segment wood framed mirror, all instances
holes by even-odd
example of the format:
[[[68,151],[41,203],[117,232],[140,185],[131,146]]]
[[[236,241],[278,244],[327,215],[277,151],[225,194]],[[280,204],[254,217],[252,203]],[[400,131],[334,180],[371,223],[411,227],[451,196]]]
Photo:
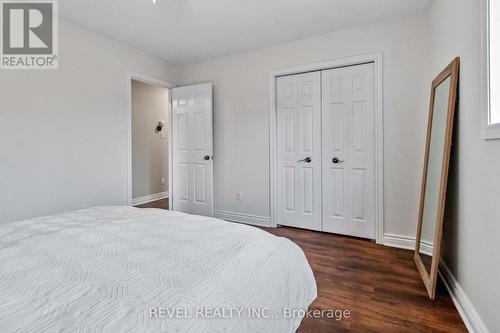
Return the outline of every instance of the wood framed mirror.
[[[432,82],[430,105],[421,192],[419,214],[414,259],[422,278],[431,299],[435,298],[438,269],[440,258],[441,242],[443,234],[443,223],[450,156],[453,132],[453,127],[457,95],[460,58],[455,58]]]

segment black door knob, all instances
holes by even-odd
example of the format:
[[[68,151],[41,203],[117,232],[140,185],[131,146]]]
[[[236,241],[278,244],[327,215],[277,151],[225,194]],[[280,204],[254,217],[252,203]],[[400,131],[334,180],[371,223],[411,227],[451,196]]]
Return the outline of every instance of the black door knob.
[[[339,159],[336,157],[335,156],[332,160],[332,163],[336,164],[344,162],[344,161]]]
[[[210,158],[210,156],[209,155],[205,155],[204,158],[204,160],[209,160]]]
[[[309,157],[307,157],[301,160],[296,161],[298,162],[304,162],[309,163],[313,160]]]

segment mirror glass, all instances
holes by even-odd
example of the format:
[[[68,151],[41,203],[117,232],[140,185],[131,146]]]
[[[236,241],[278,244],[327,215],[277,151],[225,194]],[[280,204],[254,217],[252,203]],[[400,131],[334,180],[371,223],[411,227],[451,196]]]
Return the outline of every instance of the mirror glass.
[[[440,190],[440,186],[444,160],[446,130],[451,81],[451,77],[449,76],[435,88],[429,149],[427,172],[427,176],[425,184],[425,193],[422,220],[422,226],[420,246],[419,250],[422,261],[428,273],[431,271],[432,257],[436,232],[436,225],[438,218],[438,213]]]

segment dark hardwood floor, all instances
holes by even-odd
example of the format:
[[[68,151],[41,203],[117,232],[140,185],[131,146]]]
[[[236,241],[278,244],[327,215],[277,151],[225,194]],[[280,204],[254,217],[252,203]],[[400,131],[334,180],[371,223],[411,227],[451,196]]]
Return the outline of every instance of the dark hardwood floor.
[[[330,319],[304,319],[298,332],[306,333],[341,332],[467,332],[465,327],[448,293],[440,280],[435,302],[430,300],[413,260],[413,252],[382,246],[370,241],[348,237],[285,227],[280,228],[266,228],[265,230],[273,234],[291,239],[303,249],[314,272],[318,288],[318,297],[310,307],[314,309],[350,310],[351,318],[338,321]]]
[[[439,280],[436,301],[429,300],[427,293],[413,260],[413,252],[378,245],[370,241],[354,238],[292,228],[283,227],[281,228],[262,228],[272,234],[290,239],[303,249],[314,272],[318,289],[318,297],[309,308],[323,310],[350,310],[350,317],[342,320],[328,319],[305,318],[297,333],[365,332],[467,332],[467,331],[443,284]],[[168,201],[148,203],[148,208],[168,208]]]
[[[136,206],[134,207],[141,208],[152,208],[169,209],[169,203],[168,198],[164,198],[166,199],[163,199],[151,202],[141,205]]]

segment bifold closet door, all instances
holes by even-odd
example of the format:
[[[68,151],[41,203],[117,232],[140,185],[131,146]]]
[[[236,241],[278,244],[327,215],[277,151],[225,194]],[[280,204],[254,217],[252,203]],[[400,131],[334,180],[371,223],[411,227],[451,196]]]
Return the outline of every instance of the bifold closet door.
[[[303,74],[285,76],[277,78],[277,117],[278,199],[278,224],[316,230],[321,230],[321,76],[320,72],[314,72]]]
[[[361,65],[322,71],[322,173],[323,193],[322,197],[323,225],[323,230],[329,232],[373,239],[375,238],[375,191],[374,156],[374,64],[369,64]]]

